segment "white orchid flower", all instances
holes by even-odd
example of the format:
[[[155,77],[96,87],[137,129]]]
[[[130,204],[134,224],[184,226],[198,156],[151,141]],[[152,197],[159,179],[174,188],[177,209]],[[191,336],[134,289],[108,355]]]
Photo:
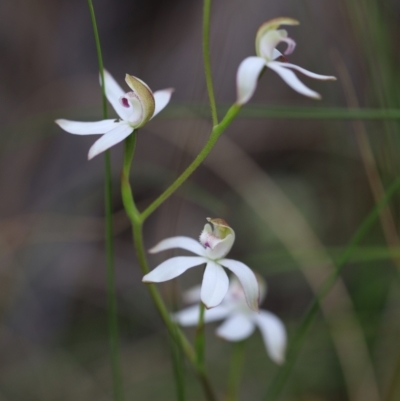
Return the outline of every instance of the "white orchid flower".
[[[164,89],[153,93],[146,83],[136,77],[126,74],[125,80],[132,91],[125,93],[108,71],[104,70],[105,92],[107,98],[120,118],[118,119],[109,119],[93,122],[82,122],[60,119],[55,121],[60,127],[71,134],[84,135],[105,134],[95,142],[90,149],[88,155],[89,160],[127,138],[134,130],[140,128],[161,111],[169,102],[173,89]]]
[[[278,364],[284,363],[287,339],[286,330],[281,320],[275,315],[267,311],[263,310],[256,312],[249,309],[246,303],[243,291],[237,280],[233,279],[230,284],[228,292],[221,304],[215,308],[205,311],[204,322],[211,322],[226,319],[217,329],[216,335],[228,341],[236,342],[244,340],[252,334],[257,326],[260,330],[266,349],[271,359]],[[178,312],[173,315],[175,321],[182,326],[194,326],[198,323],[200,310],[199,305],[194,305]],[[189,303],[199,301],[199,287],[194,287],[184,295],[185,301]],[[266,283],[258,276],[260,286],[261,302],[265,298],[266,292]]]
[[[182,248],[199,256],[179,256],[166,260],[142,278],[144,283],[155,283],[167,281],[180,275],[190,268],[206,263],[201,289],[201,300],[207,308],[212,308],[220,304],[228,291],[229,279],[224,267],[228,269],[237,276],[243,288],[246,301],[251,309],[258,310],[259,290],[256,277],[250,268],[241,262],[225,258],[234,243],[235,237],[234,231],[224,219],[214,218],[209,218],[200,236],[200,243],[189,237],[180,236],[165,239],[149,250],[150,254],[174,248]]]
[[[311,78],[319,80],[336,80],[335,76],[328,76],[316,74],[309,71],[296,65],[286,62],[284,56],[275,47],[281,42],[287,42],[287,48],[284,54],[287,55],[294,51],[296,44],[294,40],[288,37],[287,31],[283,29],[278,29],[280,25],[298,25],[299,22],[290,18],[276,18],[265,23],[259,28],[256,37],[256,50],[257,56],[248,57],[241,62],[237,72],[237,104],[242,105],[248,102],[254,93],[256,88],[259,76],[264,69],[266,67],[274,71],[293,89],[302,95],[317,99],[321,99],[320,95],[303,84],[291,70],[295,70]]]

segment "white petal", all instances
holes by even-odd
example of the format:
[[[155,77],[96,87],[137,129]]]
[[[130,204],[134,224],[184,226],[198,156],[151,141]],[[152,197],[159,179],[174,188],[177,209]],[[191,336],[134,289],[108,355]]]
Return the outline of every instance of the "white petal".
[[[174,314],[173,315],[174,320],[179,324],[183,326],[193,326],[198,324],[200,308],[199,305],[196,305],[182,310]],[[205,323],[220,320],[224,318],[230,313],[229,309],[221,305],[214,308],[205,311],[204,319]]]
[[[143,110],[143,105],[134,92],[129,92],[119,99],[121,105],[124,107],[126,115],[125,121],[129,121],[130,124],[134,127],[139,126],[142,121],[144,113]]]
[[[162,282],[170,280],[180,275],[190,268],[194,267],[207,262],[206,258],[195,256],[179,256],[168,259],[159,265],[149,273],[143,277],[142,281],[148,283]]]
[[[255,91],[257,84],[258,78],[261,72],[265,66],[265,62],[264,58],[252,56],[247,58],[242,61],[238,69],[237,74],[236,80],[237,90],[237,97],[236,104],[242,105],[248,102],[253,95]]]
[[[226,294],[228,290],[229,284],[229,280],[227,275],[223,268],[219,265],[213,261],[209,261],[206,267],[203,278],[201,290],[201,299],[207,308],[212,308],[220,304]]]
[[[157,253],[166,250],[176,248],[184,249],[194,253],[200,256],[205,256],[205,250],[201,244],[197,241],[189,237],[181,236],[178,236],[169,238],[163,240],[148,251],[151,253]]]
[[[276,59],[283,56],[283,54],[279,51],[277,49],[273,49],[273,55],[272,53],[273,60],[277,60]]]
[[[240,341],[250,336],[253,332],[255,327],[253,323],[249,318],[244,315],[240,314],[235,314],[227,319],[222,325],[218,327],[217,331],[217,335],[222,338],[228,341]]]
[[[155,109],[152,118],[154,118],[158,113],[164,109],[169,102],[172,94],[174,90],[173,88],[167,88],[169,89],[160,90],[153,93],[154,98],[155,102]]]
[[[81,122],[62,119],[57,119],[59,120],[54,121],[64,130],[69,133],[79,135],[104,134],[109,131],[116,127],[116,119],[110,119],[94,122]]]
[[[297,77],[293,72],[288,69],[284,68],[286,63],[281,63],[274,61],[270,61],[272,62],[267,63],[267,67],[271,69],[277,73],[290,87],[302,95],[317,99],[320,99],[321,97],[318,93],[312,90],[303,84]]]
[[[278,317],[271,313],[266,311],[260,311],[260,313],[254,313],[252,316],[254,321],[260,329],[267,351],[271,359],[275,362],[279,364],[283,363],[285,359],[285,354],[287,339],[286,331],[284,326],[282,322]]]
[[[283,62],[285,63],[279,62],[278,62],[273,63],[281,66],[281,67],[294,69],[311,78],[319,80],[331,80],[335,81],[337,78],[333,76],[329,76],[317,74],[307,70],[299,66],[289,63]]]
[[[119,85],[107,70],[104,70],[105,88],[106,97],[111,104],[118,115],[122,120],[127,120],[130,112],[128,108],[127,110],[120,102],[120,99],[125,93]],[[101,75],[100,77],[100,85],[101,83]]]
[[[235,260],[227,259],[223,259],[219,261],[219,263],[233,272],[238,278],[242,286],[246,299],[248,305],[253,311],[258,311],[259,297],[259,287],[257,279],[254,273],[248,266],[241,262]]]
[[[265,33],[262,37],[259,43],[260,48],[256,53],[265,58],[269,61],[274,59],[274,50],[278,44],[282,41],[288,41],[287,35],[287,31],[282,29],[283,30],[271,30]],[[289,39],[290,44],[289,44],[288,50],[293,50],[295,46],[295,42],[291,39]]]
[[[228,234],[223,240],[219,240],[213,247],[214,248],[206,248],[205,251],[206,256],[213,260],[219,259],[224,257],[228,254],[231,249],[233,245],[235,240],[235,236],[234,233],[232,234]]]
[[[124,122],[119,122],[117,126],[113,129],[105,134],[95,142],[89,150],[88,157],[89,160],[104,151],[110,148],[116,144],[122,141],[126,138],[133,132],[133,128],[128,124]]]

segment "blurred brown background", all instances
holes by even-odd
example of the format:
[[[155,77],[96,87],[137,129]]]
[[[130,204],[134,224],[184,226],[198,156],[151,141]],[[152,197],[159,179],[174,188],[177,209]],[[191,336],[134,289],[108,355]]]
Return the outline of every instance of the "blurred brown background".
[[[68,135],[53,123],[57,117],[86,121],[102,119],[96,50],[86,0],[0,0],[0,192],[0,401],[112,400],[107,337],[103,225],[103,157],[87,162],[87,152],[94,138]],[[342,249],[379,196],[379,185],[387,186],[399,173],[397,124],[392,121],[361,122],[313,119],[249,119],[244,111],[229,128],[204,165],[146,222],[145,239],[148,248],[169,235],[199,236],[207,216],[222,217],[235,229],[237,240],[230,256],[245,262],[266,277],[270,290],[264,307],[281,316],[291,335],[295,330],[315,291],[333,266],[332,259]],[[235,74],[241,59],[254,54],[255,32],[262,22],[283,15],[298,19],[302,25],[287,29],[298,45],[290,61],[317,73],[339,76],[337,83],[303,80],[322,95],[320,103],[299,96],[270,71],[266,71],[250,104],[315,107],[374,107],[399,108],[399,2],[386,0],[307,1],[221,0],[213,3],[211,25],[211,57],[217,103],[226,107],[235,100]],[[202,2],[177,0],[94,0],[105,66],[122,86],[125,72],[142,78],[153,90],[175,87],[172,104],[140,132],[132,175],[134,192],[141,211],[186,167],[208,138],[212,122],[203,115],[208,109],[203,67],[201,34]],[[387,218],[370,233],[324,307],[323,313],[314,327],[282,399],[287,400],[347,400],[395,401],[399,395],[396,372],[399,338],[397,261],[384,252],[386,245],[397,246],[398,210],[395,201]],[[127,400],[175,399],[166,333],[145,289],[135,258],[128,221],[122,207],[118,182],[122,159],[121,144],[113,149],[116,266],[121,329],[121,346]],[[277,368],[269,361],[258,333],[249,340],[243,380],[242,400],[260,400]],[[222,392],[231,346],[213,336],[214,326],[208,330],[208,362],[216,387]],[[171,309],[180,305],[178,283],[167,283],[161,288]],[[203,400],[201,390],[188,367],[188,400]],[[188,288],[201,278],[195,270],[179,279],[179,287]],[[152,268],[172,252],[149,257]]]

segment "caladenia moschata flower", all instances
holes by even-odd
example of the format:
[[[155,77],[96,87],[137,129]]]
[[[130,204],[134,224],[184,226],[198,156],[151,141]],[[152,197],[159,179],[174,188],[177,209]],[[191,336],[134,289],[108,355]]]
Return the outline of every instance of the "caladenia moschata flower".
[[[294,40],[288,37],[287,31],[283,29],[277,29],[282,25],[298,25],[299,22],[290,18],[277,18],[264,23],[259,29],[256,36],[256,52],[257,56],[248,57],[242,61],[238,69],[237,76],[237,104],[242,105],[248,102],[254,93],[256,88],[259,77],[265,67],[274,71],[293,89],[302,95],[317,99],[320,99],[320,95],[303,84],[291,70],[295,70],[311,78],[319,80],[336,80],[335,76],[328,76],[316,74],[298,66],[287,62],[285,58],[275,47],[281,42],[287,43],[287,48],[284,54],[289,55],[294,51],[296,44]]]
[[[180,275],[190,268],[201,265],[206,264],[201,288],[200,299],[207,308],[212,308],[220,304],[229,289],[229,278],[223,267],[228,269],[236,275],[242,287],[247,304],[254,311],[258,310],[259,292],[259,286],[255,275],[250,268],[241,262],[225,258],[235,241],[235,234],[232,228],[223,219],[215,218],[207,218],[207,222],[200,236],[200,243],[191,238],[182,236],[168,238],[162,241],[148,252],[155,253],[174,248],[181,248],[189,251],[199,256],[179,256],[166,260],[149,273],[143,277],[143,282],[150,283],[164,282]]]
[[[223,339],[234,342],[243,340],[250,336],[254,331],[257,326],[260,330],[266,349],[271,359],[278,364],[284,363],[287,339],[285,327],[279,318],[275,315],[267,311],[263,310],[256,312],[249,309],[246,303],[243,291],[237,280],[233,279],[230,284],[228,292],[221,304],[215,308],[205,311],[204,322],[211,322],[226,319],[216,330],[216,334]],[[194,305],[178,312],[173,315],[175,321],[183,326],[194,326],[198,324],[200,310],[199,305]],[[184,294],[185,301],[191,303],[199,301],[199,288],[195,287]],[[260,302],[262,302],[266,294],[266,285],[263,279],[258,276],[260,287]]]
[[[125,80],[132,91],[125,93],[123,90],[108,72],[104,69],[104,77],[105,93],[108,100],[120,118],[114,119],[109,119],[93,122],[80,122],[61,119],[55,121],[61,128],[70,133],[78,135],[84,135],[105,134],[95,142],[90,149],[88,155],[88,160],[127,138],[134,130],[142,127],[151,119],[159,113],[169,102],[173,89],[170,88],[154,92],[140,79],[130,75],[126,74]]]

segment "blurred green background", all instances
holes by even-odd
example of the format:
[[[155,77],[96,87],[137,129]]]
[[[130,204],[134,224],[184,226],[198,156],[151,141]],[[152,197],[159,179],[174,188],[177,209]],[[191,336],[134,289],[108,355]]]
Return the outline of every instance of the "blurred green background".
[[[236,243],[229,256],[241,260],[263,275],[268,283],[268,295],[263,306],[283,319],[290,336],[295,332],[311,300],[358,226],[400,171],[398,121],[391,119],[341,119],[348,108],[398,109],[400,101],[399,50],[400,2],[393,0],[304,0],[300,1],[224,0],[213,3],[211,25],[211,56],[216,96],[221,113],[235,100],[235,74],[241,59],[254,54],[255,30],[267,19],[285,15],[299,20],[302,25],[287,29],[298,45],[289,61],[315,72],[339,77],[336,83],[303,80],[324,97],[318,102],[299,96],[269,70],[263,76],[254,97],[229,128],[201,168],[145,224],[145,241],[148,248],[167,236],[185,235],[197,238],[208,216],[225,218],[236,231]],[[87,152],[94,138],[68,135],[53,123],[57,117],[86,121],[101,119],[101,101],[95,45],[86,0],[0,0],[0,146],[0,313],[0,401],[112,400],[107,331],[103,204],[103,157],[87,162]],[[289,401],[395,401],[400,399],[400,361],[399,276],[400,272],[399,209],[397,195],[355,252],[315,322],[280,400]],[[125,72],[142,78],[153,90],[174,87],[173,101],[159,117],[140,131],[132,175],[132,186],[141,211],[184,169],[204,144],[211,129],[203,70],[201,32],[202,2],[177,0],[94,0],[105,66],[122,86]],[[124,380],[128,400],[175,400],[175,393],[167,334],[143,285],[119,191],[119,175],[122,164],[122,145],[112,150],[114,185],[114,223],[118,296]],[[278,369],[268,358],[258,332],[248,340],[240,400],[261,400]],[[207,365],[218,394],[223,395],[232,345],[214,337],[215,324],[207,327]],[[195,270],[174,281],[159,286],[171,310],[181,307],[180,291],[200,281],[201,272]],[[189,365],[186,371],[188,401],[205,399]],[[152,268],[174,252],[168,252],[149,257]],[[319,118],[328,107],[331,118]]]

